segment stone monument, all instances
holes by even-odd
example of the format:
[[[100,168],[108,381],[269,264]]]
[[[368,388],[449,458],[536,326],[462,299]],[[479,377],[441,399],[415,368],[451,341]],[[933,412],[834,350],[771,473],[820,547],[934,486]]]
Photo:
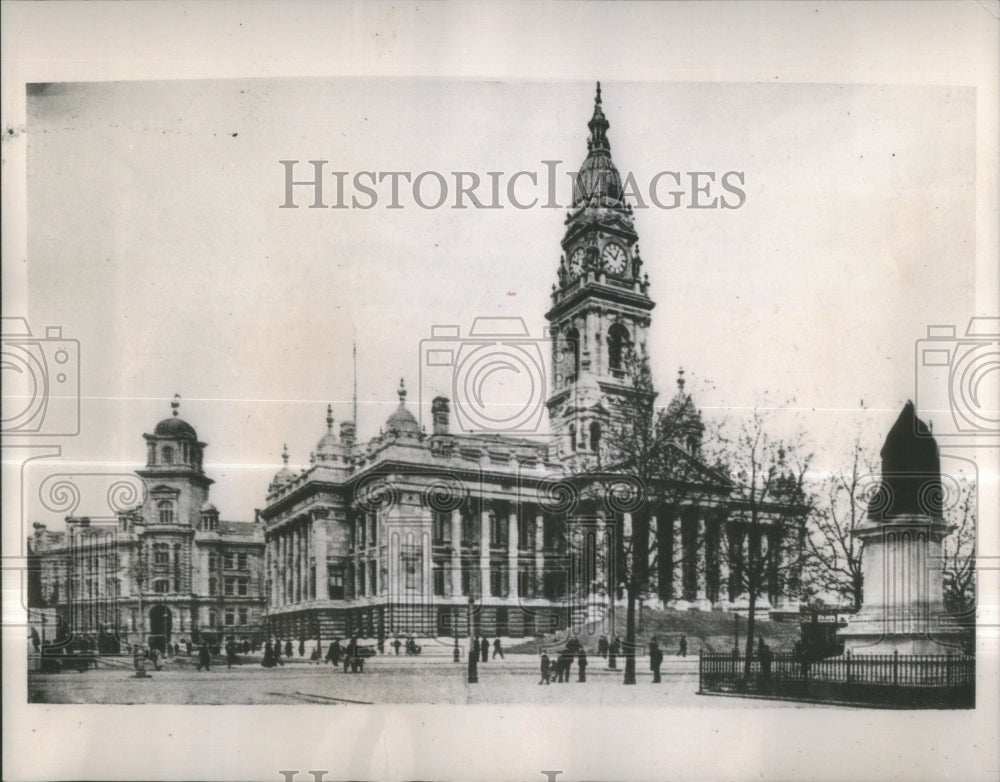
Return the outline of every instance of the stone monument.
[[[943,495],[938,447],[927,424],[918,418],[912,402],[907,403],[888,434],[880,453],[882,468],[881,482],[869,501],[867,520],[852,533],[863,542],[862,557],[864,591],[862,608],[837,635],[845,641],[845,651],[853,654],[946,654],[960,650],[960,631],[944,618],[941,566],[942,540],[951,530],[942,517]]]

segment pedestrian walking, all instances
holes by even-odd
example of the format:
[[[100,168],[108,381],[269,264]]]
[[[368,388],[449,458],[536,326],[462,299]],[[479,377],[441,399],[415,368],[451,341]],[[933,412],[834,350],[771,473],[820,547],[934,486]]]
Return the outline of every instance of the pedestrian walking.
[[[504,659],[504,655],[501,643],[501,640],[498,636],[493,643],[493,654],[492,656],[494,660],[499,653],[500,659]]]
[[[305,654],[305,643],[304,638],[300,638],[298,646],[298,652],[300,657],[303,657]]]
[[[540,685],[544,684],[546,685],[550,684],[550,660],[546,652],[542,650],[540,660],[541,678],[538,684]]]
[[[619,639],[615,637],[609,646],[608,661],[608,668],[613,670],[617,668],[617,659],[620,649]]]
[[[560,677],[557,681],[564,683],[568,683],[570,679],[573,656],[573,652],[568,644],[560,653],[559,657],[560,667]]]
[[[651,669],[653,673],[653,683],[661,683],[661,678],[660,667],[661,667],[663,656],[662,652],[655,637],[651,641],[649,649],[650,663]]]
[[[758,655],[761,673],[761,679],[763,683],[769,683],[771,676],[771,666],[772,654],[770,648],[765,642],[763,637],[759,637],[758,650]]]
[[[293,655],[293,648],[291,640],[287,639],[285,643],[284,650],[285,657],[290,659]]]
[[[682,635],[679,642],[678,651],[678,656],[686,657],[687,653],[687,640],[685,635]]]
[[[585,649],[581,646],[578,652],[577,660],[578,668],[578,682],[586,682],[586,668],[588,664],[587,655]]]
[[[269,639],[265,645],[263,658],[261,664],[263,667],[270,668],[275,666],[273,647],[271,642]]]
[[[394,640],[392,644],[396,655],[399,655],[402,644],[398,636]]]
[[[488,639],[484,636],[480,645],[481,658],[481,662],[486,663],[489,658],[489,653],[490,645]]]
[[[610,645],[606,636],[605,635],[601,635],[598,642],[598,653],[601,658],[606,658],[609,652]]]
[[[226,660],[227,668],[231,668],[236,659],[236,645],[232,638],[230,638],[225,645]]]
[[[210,653],[207,645],[202,644],[199,651],[197,671],[201,671],[203,667],[205,671],[210,671]]]

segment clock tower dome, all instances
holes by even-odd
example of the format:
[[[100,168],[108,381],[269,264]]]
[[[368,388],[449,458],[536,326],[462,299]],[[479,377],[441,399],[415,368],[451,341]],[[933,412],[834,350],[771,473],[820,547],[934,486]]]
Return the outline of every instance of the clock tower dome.
[[[649,399],[649,392],[639,392],[635,374],[638,363],[646,359],[646,338],[654,302],[648,297],[649,279],[643,272],[632,208],[624,199],[621,177],[612,160],[607,133],[610,124],[602,110],[601,88],[598,82],[593,115],[589,123],[588,154],[575,179],[572,205],[566,219],[557,283],[553,288],[551,309],[546,313],[553,347],[553,377],[547,406],[559,457],[566,459],[589,456],[600,459],[602,436],[617,416],[642,393]]]

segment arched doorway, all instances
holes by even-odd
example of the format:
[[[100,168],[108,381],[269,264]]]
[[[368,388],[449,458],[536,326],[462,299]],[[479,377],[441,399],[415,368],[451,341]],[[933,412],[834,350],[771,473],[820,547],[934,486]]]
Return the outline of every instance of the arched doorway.
[[[149,611],[150,629],[149,646],[157,649],[163,653],[166,649],[166,644],[171,642],[172,618],[172,613],[168,607],[161,605],[156,605]]]

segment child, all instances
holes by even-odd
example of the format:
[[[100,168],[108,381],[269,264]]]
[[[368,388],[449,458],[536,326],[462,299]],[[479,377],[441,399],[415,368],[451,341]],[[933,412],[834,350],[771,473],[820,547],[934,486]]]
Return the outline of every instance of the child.
[[[542,651],[541,656],[541,679],[538,684],[550,684],[550,661],[546,652]]]

